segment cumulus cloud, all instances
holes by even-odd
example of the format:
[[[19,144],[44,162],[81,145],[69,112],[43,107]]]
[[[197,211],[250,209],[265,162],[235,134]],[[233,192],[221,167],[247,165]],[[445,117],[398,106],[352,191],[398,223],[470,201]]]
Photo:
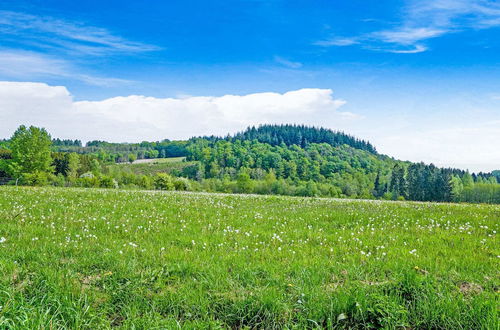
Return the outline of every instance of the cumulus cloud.
[[[489,171],[500,168],[500,155],[497,144],[500,139],[500,122],[498,118],[489,121],[469,120],[467,125],[454,123],[442,124],[438,130],[422,126],[414,126],[409,130],[400,122],[392,121],[390,125],[385,122],[376,124],[374,118],[362,120],[360,116],[340,110],[346,102],[333,97],[333,92],[328,89],[303,89],[281,93],[259,93],[244,95],[204,96],[188,96],[176,98],[159,98],[136,95],[115,97],[99,101],[75,101],[69,91],[63,86],[52,86],[42,83],[14,82],[0,82],[0,138],[8,138],[20,124],[45,127],[54,137],[73,139],[77,138],[85,141],[97,139],[115,142],[137,142],[145,140],[182,139],[202,135],[224,135],[242,130],[248,126],[269,123],[296,123],[314,125],[335,129],[346,129],[347,132],[369,140],[376,146],[379,151],[402,160],[421,161],[438,165],[455,167],[477,171]]]
[[[83,140],[104,139],[110,141],[128,141],[133,142],[145,140],[180,139],[201,135],[223,135],[241,130],[248,126],[266,123],[300,123],[336,127],[340,124],[360,118],[354,114],[338,110],[346,101],[334,99],[331,89],[302,89],[281,94],[269,92],[244,95],[204,96],[192,96],[180,98],[159,98],[136,95],[115,97],[99,101],[74,101],[67,89],[61,86],[54,87],[42,83],[0,82],[0,121],[4,124],[0,125],[0,136],[9,137],[19,124],[44,126],[55,136],[65,138],[78,138]]]

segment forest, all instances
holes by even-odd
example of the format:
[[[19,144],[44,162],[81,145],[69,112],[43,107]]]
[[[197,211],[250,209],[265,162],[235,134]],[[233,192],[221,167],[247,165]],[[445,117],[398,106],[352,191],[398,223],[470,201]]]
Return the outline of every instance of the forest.
[[[258,127],[250,127],[242,132],[224,137],[210,136],[192,138],[186,141],[171,141],[167,139],[156,142],[126,143],[111,143],[104,141],[89,141],[84,146],[80,140],[53,139],[45,129],[21,126],[10,139],[0,141],[0,184],[12,184],[142,189],[206,191],[215,192],[267,194],[326,197],[447,202],[500,203],[500,170],[489,173],[472,173],[458,169],[437,167],[432,164],[416,163],[401,161],[378,153],[372,144],[344,133],[327,129],[297,125],[263,125]],[[140,170],[140,164],[133,163],[139,159],[149,159],[153,161],[146,172]],[[174,161],[160,163],[161,159]]]

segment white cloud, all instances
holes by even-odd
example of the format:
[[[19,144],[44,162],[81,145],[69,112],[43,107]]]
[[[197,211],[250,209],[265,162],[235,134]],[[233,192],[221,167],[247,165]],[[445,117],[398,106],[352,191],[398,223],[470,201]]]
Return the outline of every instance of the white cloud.
[[[181,139],[202,135],[224,135],[242,130],[249,126],[267,123],[300,123],[344,130],[369,140],[383,153],[404,160],[432,162],[440,166],[449,166],[478,171],[488,171],[500,168],[500,154],[497,141],[500,141],[500,122],[498,118],[487,122],[476,120],[467,121],[467,125],[444,123],[437,129],[412,125],[412,129],[407,129],[401,122],[393,121],[389,128],[368,119],[360,121],[360,116],[339,110],[346,102],[335,98],[330,89],[303,89],[282,93],[258,93],[245,95],[203,96],[187,96],[180,98],[159,98],[136,95],[110,98],[100,101],[76,101],[64,86],[51,86],[41,83],[15,82],[0,82],[0,138],[9,137],[20,124],[46,127],[54,137],[73,139],[77,138],[85,141],[97,139],[118,142],[136,142],[144,140]]]
[[[158,98],[135,95],[111,98],[100,101],[75,101],[65,87],[55,87],[40,83],[0,82],[0,136],[7,137],[21,124],[43,126],[56,137],[87,140],[100,139],[111,141],[134,141],[189,138],[200,135],[223,135],[241,130],[250,125],[256,125],[264,123],[301,123],[334,127],[361,117],[350,113],[337,111],[346,102],[333,98],[331,89],[303,89],[282,93],[260,93],[244,95],[226,95],[218,97],[201,97],[191,96],[183,98]]]

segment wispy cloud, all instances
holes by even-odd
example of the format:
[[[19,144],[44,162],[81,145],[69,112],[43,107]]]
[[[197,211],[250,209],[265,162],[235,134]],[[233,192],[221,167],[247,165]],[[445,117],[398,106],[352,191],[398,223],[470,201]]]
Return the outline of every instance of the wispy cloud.
[[[420,45],[416,45],[411,49],[386,49],[383,51],[397,54],[414,54],[424,52],[428,49],[426,46]]]
[[[274,59],[277,63],[289,68],[293,69],[297,69],[302,67],[303,65],[302,63],[289,60],[279,56],[275,56]]]
[[[32,79],[61,78],[75,80],[91,85],[104,86],[110,86],[131,82],[127,80],[101,76],[103,75],[89,73],[88,65],[94,57],[103,55],[108,56],[128,55],[157,50],[161,49],[156,46],[129,40],[113,33],[106,29],[79,22],[74,22],[47,16],[40,16],[17,12],[7,11],[0,11],[0,44],[4,47],[0,47],[0,77],[19,80],[26,79]]]
[[[331,46],[349,46],[359,44],[359,41],[355,38],[330,38],[332,39],[322,40],[318,41],[314,43],[315,45],[328,47]]]
[[[97,75],[87,74],[82,73],[79,69],[69,62],[65,60],[34,52],[13,50],[5,50],[0,49],[0,75],[12,79],[22,79],[45,78],[49,77],[56,78],[68,78],[78,80],[90,85],[107,87],[119,84],[130,83],[130,81],[122,79],[102,77]]]
[[[16,42],[20,44],[25,44],[42,48],[57,48],[62,51],[85,55],[89,55],[116,53],[132,53],[153,51],[160,49],[159,47],[129,40],[114,34],[106,29],[88,25],[80,22],[72,22],[51,17],[45,16],[37,16],[29,14],[9,11],[0,11],[0,31],[4,39],[8,36],[15,37]]]
[[[388,30],[375,32],[370,35],[375,39],[381,40],[386,43],[390,43],[404,45],[412,45],[419,41],[437,37],[443,35],[448,31],[442,29],[438,29],[425,27],[421,27],[411,28],[407,27],[397,30]]]
[[[475,30],[492,28],[500,25],[500,5],[499,1],[479,0],[411,0],[401,12],[401,21],[392,24],[396,27],[379,30],[352,37],[338,37],[317,42],[313,44],[325,47],[334,46],[349,46],[358,44],[367,49],[394,53],[407,54],[420,53],[429,49],[423,42],[452,33],[458,33],[465,30]]]

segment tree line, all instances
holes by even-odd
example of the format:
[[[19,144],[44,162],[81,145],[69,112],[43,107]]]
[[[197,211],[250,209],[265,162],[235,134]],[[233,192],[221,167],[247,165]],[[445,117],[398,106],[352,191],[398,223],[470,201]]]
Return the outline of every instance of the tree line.
[[[439,168],[431,164],[402,162],[378,153],[369,143],[341,133],[319,128],[290,125],[266,125],[258,128],[252,127],[243,132],[227,137],[204,137],[181,141],[144,142],[135,144],[121,144],[102,141],[89,141],[84,148],[79,140],[53,140],[44,129],[21,126],[9,140],[0,141],[0,184],[8,179],[15,184],[74,186],[89,187],[195,190],[224,192],[360,198],[449,202],[473,202],[500,203],[500,171],[474,174],[461,170],[449,168]],[[159,150],[169,150],[167,155],[186,156],[186,162],[166,173],[133,173],[133,167],[126,169],[110,165],[117,162],[135,160],[140,152],[154,152],[143,157],[154,159],[162,155]]]

